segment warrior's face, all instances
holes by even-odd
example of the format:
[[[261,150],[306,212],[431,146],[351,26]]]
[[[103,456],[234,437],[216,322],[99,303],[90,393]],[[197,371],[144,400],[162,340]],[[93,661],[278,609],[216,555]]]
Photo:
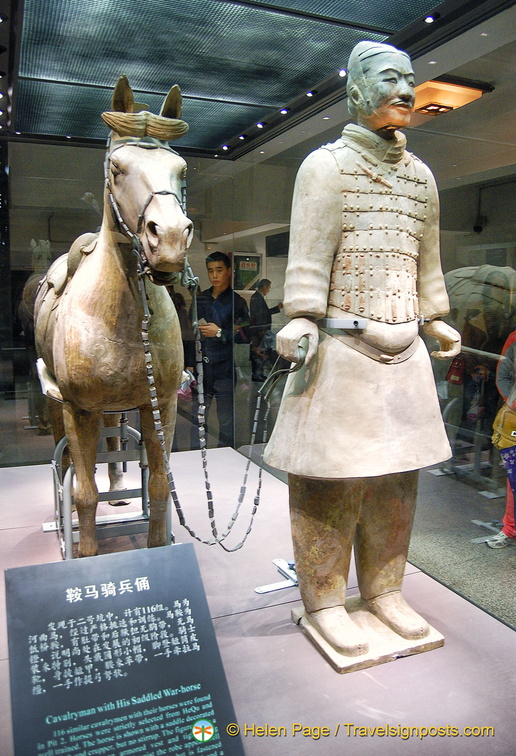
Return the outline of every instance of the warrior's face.
[[[358,124],[370,130],[382,133],[386,137],[396,129],[403,128],[409,125],[411,115],[413,111],[415,99],[414,89],[415,83],[415,76],[408,56],[400,52],[393,51],[376,54],[362,61],[365,88],[361,92],[357,87],[355,103]]]

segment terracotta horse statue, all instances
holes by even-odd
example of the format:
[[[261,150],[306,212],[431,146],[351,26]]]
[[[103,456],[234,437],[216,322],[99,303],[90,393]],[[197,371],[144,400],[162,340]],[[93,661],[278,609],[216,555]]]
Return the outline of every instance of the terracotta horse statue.
[[[79,521],[79,555],[88,556],[97,554],[95,518],[98,492],[93,474],[102,413],[138,408],[149,465],[149,499],[150,503],[148,547],[166,544],[166,511],[169,499],[167,464],[175,425],[177,394],[183,368],[181,336],[177,313],[165,286],[177,280],[186,263],[186,254],[194,229],[182,206],[182,188],[187,164],[165,141],[185,134],[189,126],[181,119],[181,92],[176,85],[170,90],[159,116],[145,111],[135,101],[126,77],[121,77],[114,89],[112,111],[101,115],[112,130],[106,154],[103,220],[98,234],[84,234],[73,243],[69,252],[55,261],[43,282],[35,302],[35,333],[37,350],[50,386],[47,394],[62,402],[60,416],[75,469],[74,497]]]

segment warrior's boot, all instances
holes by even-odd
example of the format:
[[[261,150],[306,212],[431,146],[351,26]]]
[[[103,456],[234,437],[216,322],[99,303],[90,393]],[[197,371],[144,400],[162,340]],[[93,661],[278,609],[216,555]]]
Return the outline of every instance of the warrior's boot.
[[[359,510],[359,497],[343,499],[342,480],[314,479],[289,474],[290,513],[296,570],[301,594],[307,617],[324,639],[340,653],[350,656],[357,656],[367,652],[368,646],[362,632],[349,616],[345,608],[345,595],[354,534]]]
[[[358,581],[362,597],[371,612],[399,635],[408,639],[417,639],[425,637],[429,631],[428,623],[409,606],[401,594],[401,589],[407,557],[417,495],[418,471],[413,471],[363,479],[368,489],[364,500],[355,538],[355,553]]]

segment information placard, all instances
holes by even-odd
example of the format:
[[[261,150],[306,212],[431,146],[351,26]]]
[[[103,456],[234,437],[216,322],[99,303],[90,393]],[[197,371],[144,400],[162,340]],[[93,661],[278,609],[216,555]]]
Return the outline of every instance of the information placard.
[[[244,753],[240,737],[231,737],[225,729],[236,720],[209,612],[193,545],[182,544],[6,570],[6,585],[13,727],[16,756],[162,756],[175,755],[238,756]]]

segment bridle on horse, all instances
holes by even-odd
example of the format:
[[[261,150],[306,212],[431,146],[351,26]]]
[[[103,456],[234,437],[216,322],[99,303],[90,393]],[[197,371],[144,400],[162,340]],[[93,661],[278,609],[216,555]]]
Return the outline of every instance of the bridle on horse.
[[[181,200],[174,192],[167,190],[151,192],[145,202],[139,215],[136,233],[132,232],[123,219],[111,189],[110,178],[110,158],[116,150],[127,145],[150,149],[165,149],[178,155],[169,145],[156,139],[128,137],[117,141],[114,146],[106,152],[105,167],[105,183],[113,216],[119,230],[131,240],[138,264],[138,286],[144,314],[141,325],[141,333],[154,427],[163,454],[170,494],[180,523],[192,537],[206,545],[219,544],[225,551],[232,552],[241,548],[249,536],[260,501],[262,482],[262,467],[259,466],[257,487],[248,527],[242,539],[236,546],[229,548],[223,543],[230,533],[238,517],[247,492],[247,485],[251,461],[250,450],[235,511],[223,534],[219,536],[215,520],[213,495],[208,475],[205,418],[206,410],[203,385],[203,360],[197,312],[197,292],[200,280],[194,274],[187,261],[181,274],[181,285],[189,289],[192,299],[192,323],[194,331],[199,404],[198,411],[199,437],[212,539],[206,541],[200,537],[187,525],[178,496],[168,457],[155,383],[149,334],[150,316],[144,282],[144,276],[148,276],[153,283],[160,285],[175,282],[177,274],[159,274],[149,265],[137,234],[141,232],[144,221],[145,212],[153,197],[158,194],[174,195],[186,216],[186,186],[183,182]],[[281,374],[272,381],[268,380],[269,390],[264,393],[265,383],[258,393],[250,442],[251,451],[255,444],[263,394],[265,395],[266,409],[263,416],[263,436],[260,443],[266,444],[267,438],[267,421],[269,410],[268,396]],[[300,369],[301,362],[294,369]],[[171,540],[176,541],[172,532]]]
[[[186,185],[183,180],[181,197],[169,189],[151,191],[143,204],[138,217],[136,232],[131,231],[123,218],[111,187],[110,166],[113,154],[124,146],[133,146],[149,150],[164,149],[178,156],[180,155],[166,143],[150,137],[139,138],[133,137],[119,138],[111,147],[109,142],[104,163],[104,178],[109,203],[115,223],[122,234],[128,237],[131,242],[140,268],[139,273],[142,272],[149,277],[151,281],[159,285],[170,285],[177,280],[177,273],[160,272],[154,269],[147,259],[139,237],[143,227],[146,211],[155,195],[170,195],[175,198],[186,217]]]

